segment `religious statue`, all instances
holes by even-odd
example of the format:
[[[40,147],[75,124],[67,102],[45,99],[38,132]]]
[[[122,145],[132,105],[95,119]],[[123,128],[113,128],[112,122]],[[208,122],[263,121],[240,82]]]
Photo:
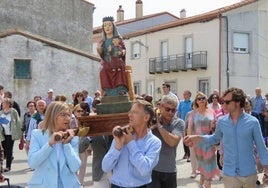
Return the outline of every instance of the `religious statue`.
[[[118,32],[116,26],[115,26],[113,17],[103,17],[102,34],[102,40],[98,44],[97,50],[101,58],[100,83],[101,81],[102,95],[105,96],[113,96],[126,95],[128,92],[128,87],[126,73],[126,65],[125,61],[126,49],[122,38]]]

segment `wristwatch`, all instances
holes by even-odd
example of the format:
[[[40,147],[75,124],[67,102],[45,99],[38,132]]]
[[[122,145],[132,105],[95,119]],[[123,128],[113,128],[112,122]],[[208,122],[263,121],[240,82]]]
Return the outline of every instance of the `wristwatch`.
[[[163,128],[163,125],[159,124],[158,128]]]

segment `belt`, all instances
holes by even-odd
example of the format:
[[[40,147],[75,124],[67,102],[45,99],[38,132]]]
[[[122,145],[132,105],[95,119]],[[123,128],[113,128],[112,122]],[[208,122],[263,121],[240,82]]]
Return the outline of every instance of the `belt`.
[[[114,184],[111,184],[111,188],[128,188],[126,187],[118,186]],[[146,188],[147,186],[146,185],[142,185],[143,186],[133,187],[131,188]]]

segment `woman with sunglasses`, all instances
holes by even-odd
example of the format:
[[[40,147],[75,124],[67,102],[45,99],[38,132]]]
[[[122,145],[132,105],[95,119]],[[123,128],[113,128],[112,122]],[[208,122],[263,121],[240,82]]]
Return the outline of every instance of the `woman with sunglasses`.
[[[187,130],[188,135],[205,135],[210,134],[215,127],[215,114],[214,110],[208,107],[208,103],[206,95],[202,92],[198,92],[195,97],[193,104],[193,109],[194,109],[191,113],[188,118],[188,132]],[[196,156],[198,163],[198,169],[200,172],[200,177],[199,186],[209,188],[211,187],[211,182],[212,178],[220,175],[220,171],[216,163],[215,146],[211,146],[204,144],[201,142],[196,142],[193,146]]]
[[[92,150],[91,147],[91,143],[90,145],[91,139],[88,137],[83,137],[79,138],[79,156],[81,160],[81,166],[78,173],[78,178],[82,185],[84,185],[84,179],[86,171],[87,160],[89,155],[91,155]],[[81,102],[80,104],[75,105],[73,109],[73,115],[71,124],[70,128],[73,128],[78,127],[78,122],[77,118],[82,116],[84,113],[84,111],[81,106]]]
[[[78,103],[79,104],[85,100],[85,99],[82,92],[78,91],[80,92],[76,92],[75,94],[73,103],[75,107]]]
[[[211,108],[216,112],[221,109],[221,107],[219,95],[215,94],[213,94],[209,97],[211,101],[208,105],[209,108]]]

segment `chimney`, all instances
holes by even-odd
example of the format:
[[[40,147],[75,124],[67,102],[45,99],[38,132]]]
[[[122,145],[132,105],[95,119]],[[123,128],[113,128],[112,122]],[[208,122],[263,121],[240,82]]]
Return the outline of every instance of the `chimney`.
[[[181,20],[182,18],[186,18],[186,10],[184,9],[183,8],[180,12],[180,16]]]
[[[137,0],[136,3],[136,18],[141,18],[143,15],[143,5],[142,0]]]
[[[124,21],[124,10],[122,9],[122,5],[119,5],[119,7],[117,11],[117,22]]]

